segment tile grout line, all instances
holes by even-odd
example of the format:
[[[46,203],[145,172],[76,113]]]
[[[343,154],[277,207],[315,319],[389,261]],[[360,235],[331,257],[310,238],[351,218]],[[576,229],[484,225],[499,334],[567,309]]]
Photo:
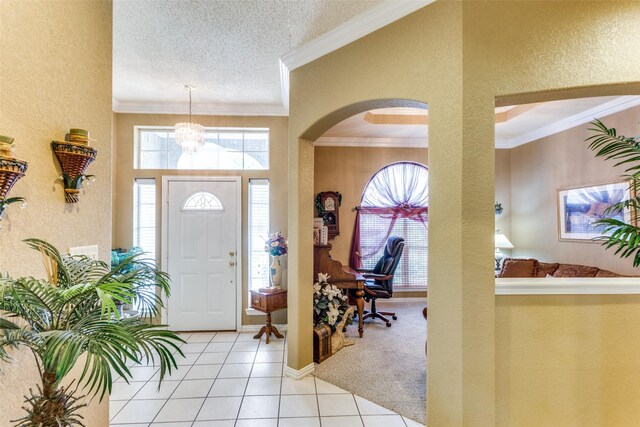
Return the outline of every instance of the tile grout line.
[[[178,388],[182,382],[182,378],[178,383],[176,387],[167,398],[164,403],[161,407],[160,409],[153,418],[149,425],[150,426],[155,420],[162,410],[164,408],[171,398],[171,397],[175,392]],[[182,346],[189,344],[188,339],[194,334],[192,334],[184,341],[188,341]],[[194,365],[190,365],[186,374],[184,375],[186,376],[193,366]],[[187,353],[183,353],[185,354],[185,359]],[[159,381],[159,385],[161,384]]]
[[[282,391],[284,379],[284,365],[285,367],[284,356],[285,352],[283,349],[281,361],[282,361],[282,367],[280,381],[280,386],[278,400],[278,408],[276,421],[276,425],[279,426],[280,424],[280,409],[282,402]],[[286,348],[286,332],[285,334],[284,343],[283,347]]]
[[[253,361],[251,365],[251,367],[245,388],[245,389],[241,398],[241,400],[236,417],[234,424],[234,426],[236,426],[238,422],[243,403],[245,398],[249,383],[251,379],[251,374],[252,374],[255,363],[256,357],[257,359],[257,354],[260,348],[261,342],[261,338],[258,342],[258,346],[256,348]]]
[[[358,402],[355,398],[356,397],[355,394],[351,393],[352,396],[356,405],[356,406],[358,413],[360,419],[363,426],[365,425],[365,423],[363,417],[363,416],[359,407]]]
[[[322,418],[319,405],[319,396],[317,388],[316,378],[314,374],[314,383],[316,402],[318,410],[318,418],[320,426],[321,427],[322,427]]]
[[[153,377],[157,372],[157,371],[150,376],[148,380],[142,381],[140,382],[144,382],[143,386],[128,399],[126,399],[126,403],[113,415],[113,418],[110,413],[109,415],[109,424],[111,424],[111,420],[116,418],[116,417],[134,398],[151,380]],[[124,379],[126,384],[131,384],[123,377],[119,377]],[[136,366],[137,365],[135,365],[128,369],[130,369]],[[191,333],[187,339],[191,337]],[[155,363],[151,366],[155,367]],[[111,401],[111,400],[110,400],[109,405],[110,407]],[[148,363],[146,366],[148,367]],[[136,381],[132,381],[130,382],[134,382]],[[174,354],[176,353],[171,353]]]
[[[175,422],[188,424],[192,427],[196,425],[197,419],[215,384],[220,378],[220,372],[227,366],[232,366],[239,363],[230,363],[231,354],[235,352],[231,350],[240,342],[250,343],[253,340],[245,341],[239,341],[242,333],[237,333],[233,341],[221,341],[225,343],[231,343],[231,347],[227,350],[223,361],[196,414],[192,421],[187,420],[183,421],[157,421],[159,415],[169,402],[170,400],[174,401],[193,399],[193,397],[174,397],[179,387],[185,382],[197,380],[203,380],[203,378],[193,378],[189,380],[186,377],[194,367],[202,365],[196,365],[197,361],[201,359],[206,352],[207,348],[219,333],[213,332],[213,336],[206,342],[202,350],[197,353],[185,353],[185,355],[197,355],[190,365],[182,365],[181,367],[188,368],[186,373],[180,380],[172,381],[170,377],[166,377],[165,381],[173,382],[177,382],[176,388],[164,399],[137,399],[140,400],[164,400],[164,402],[151,421],[147,421],[140,423],[150,427],[154,424],[170,423]],[[267,344],[260,339],[256,348],[255,348],[248,377],[241,376],[227,378],[230,379],[246,379],[246,382],[238,410],[235,420],[231,419],[226,419],[234,422],[233,426],[237,426],[239,422],[244,421],[239,418],[248,391],[248,387],[255,371],[255,364],[264,364],[281,363],[281,369],[279,373],[279,377],[270,375],[255,377],[255,379],[278,378],[280,382],[279,386],[278,403],[276,423],[279,425],[281,420],[281,408],[285,375],[284,375],[286,348],[286,335],[283,341],[283,349],[274,351],[264,350]],[[113,416],[114,419],[121,413],[125,406],[136,400],[135,397],[141,393],[141,390],[153,381],[153,377],[159,373],[159,369],[154,369],[154,371],[147,380],[139,381],[133,381],[127,384],[136,383],[142,383],[142,386],[128,399],[122,399],[125,403]],[[319,405],[319,392],[317,382],[318,378],[312,375],[314,383],[314,390],[318,412],[317,418],[319,422],[320,427],[324,424],[322,418]],[[264,352],[273,354],[279,352],[279,357],[274,359],[268,356],[267,361],[257,362],[257,356],[262,348]],[[356,394],[347,392],[352,396],[358,412],[358,416],[364,426],[364,417],[359,406]],[[400,416],[403,426],[408,427],[408,419],[394,411],[393,414],[383,414],[386,415],[395,415]],[[256,394],[249,397],[273,397],[273,394]],[[108,424],[116,427],[120,424],[111,424],[111,416]],[[339,417],[347,415],[334,415],[326,417]],[[186,341],[193,336],[193,334],[186,337]],[[311,419],[316,417],[310,416],[301,418],[307,418]],[[195,343],[186,342],[185,345]],[[155,364],[149,367],[155,368]],[[126,384],[126,382],[122,382],[118,384]],[[269,419],[265,417],[257,419]],[[277,363],[278,358],[282,361]],[[241,350],[246,353],[250,351]],[[220,352],[210,352],[213,353],[222,353]],[[234,353],[239,353],[239,350]],[[142,368],[146,366],[139,366]]]
[[[192,426],[196,422],[198,417],[208,398],[210,392],[213,387],[218,379],[220,373],[224,367],[233,347],[236,343],[240,335],[240,332],[238,332],[229,350],[226,355],[225,359],[222,364],[220,369],[217,374],[205,397],[192,422]]]
[[[179,381],[175,389],[171,393],[165,401],[161,408],[156,414],[149,425],[153,424],[156,419],[170,400],[173,395],[180,386],[184,380],[184,379],[195,365],[195,361],[189,368],[183,377]],[[202,354],[209,344],[217,334],[216,331],[213,336],[206,344],[203,350],[200,354],[196,360],[200,358]],[[188,342],[183,345],[189,344]],[[195,418],[192,423],[195,422]],[[197,418],[197,413],[196,416]]]
[[[322,417],[320,413],[319,402],[319,396],[318,392],[316,379],[315,375],[313,375],[314,387],[317,405],[318,407],[318,418],[320,427],[322,427]]]
[[[109,412],[109,424],[111,424],[111,420],[115,418],[133,399],[140,391],[151,379],[155,373],[147,380],[140,382],[144,382],[143,386],[128,399],[124,400],[127,402],[112,416]],[[111,405],[111,399],[109,399],[109,408]],[[128,384],[132,384],[130,383],[129,383],[125,378],[125,383]],[[136,366],[135,365],[130,368],[128,369],[130,369]],[[124,380],[124,377],[120,377],[117,379],[123,378]],[[130,381],[133,382],[135,381]]]

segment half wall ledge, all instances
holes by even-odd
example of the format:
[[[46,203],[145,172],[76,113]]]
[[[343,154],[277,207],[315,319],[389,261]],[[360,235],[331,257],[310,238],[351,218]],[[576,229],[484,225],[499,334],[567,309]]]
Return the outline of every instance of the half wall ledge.
[[[622,278],[495,278],[495,295],[601,295],[640,294],[640,277],[626,277]]]

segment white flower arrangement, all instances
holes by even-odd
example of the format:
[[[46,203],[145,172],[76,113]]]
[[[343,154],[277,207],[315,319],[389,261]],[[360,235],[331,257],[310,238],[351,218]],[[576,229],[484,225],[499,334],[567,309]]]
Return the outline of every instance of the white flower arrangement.
[[[349,306],[347,296],[337,286],[333,285],[328,282],[329,277],[327,274],[319,273],[317,282],[313,284],[314,294],[314,325],[322,324],[326,324],[330,326],[333,332],[335,332],[336,326],[343,318],[344,314]],[[351,317],[346,321],[349,325],[352,321]]]

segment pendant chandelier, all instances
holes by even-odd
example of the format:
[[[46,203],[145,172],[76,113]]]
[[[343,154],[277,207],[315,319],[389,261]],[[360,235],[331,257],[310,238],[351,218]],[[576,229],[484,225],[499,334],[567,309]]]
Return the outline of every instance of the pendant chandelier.
[[[182,152],[192,154],[197,151],[199,147],[203,146],[205,142],[205,130],[204,126],[192,122],[192,92],[194,89],[191,85],[186,85],[185,88],[189,93],[189,122],[180,122],[175,125],[175,131],[176,143],[182,147]]]

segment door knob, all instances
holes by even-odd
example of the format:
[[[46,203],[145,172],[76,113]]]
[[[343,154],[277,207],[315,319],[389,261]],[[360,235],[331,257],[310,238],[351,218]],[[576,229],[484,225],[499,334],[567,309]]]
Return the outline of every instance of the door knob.
[[[236,252],[234,251],[229,251],[229,255],[231,256],[235,256],[236,254]]]
[[[232,267],[236,265],[236,263],[232,261],[230,261],[229,264],[230,267]]]

